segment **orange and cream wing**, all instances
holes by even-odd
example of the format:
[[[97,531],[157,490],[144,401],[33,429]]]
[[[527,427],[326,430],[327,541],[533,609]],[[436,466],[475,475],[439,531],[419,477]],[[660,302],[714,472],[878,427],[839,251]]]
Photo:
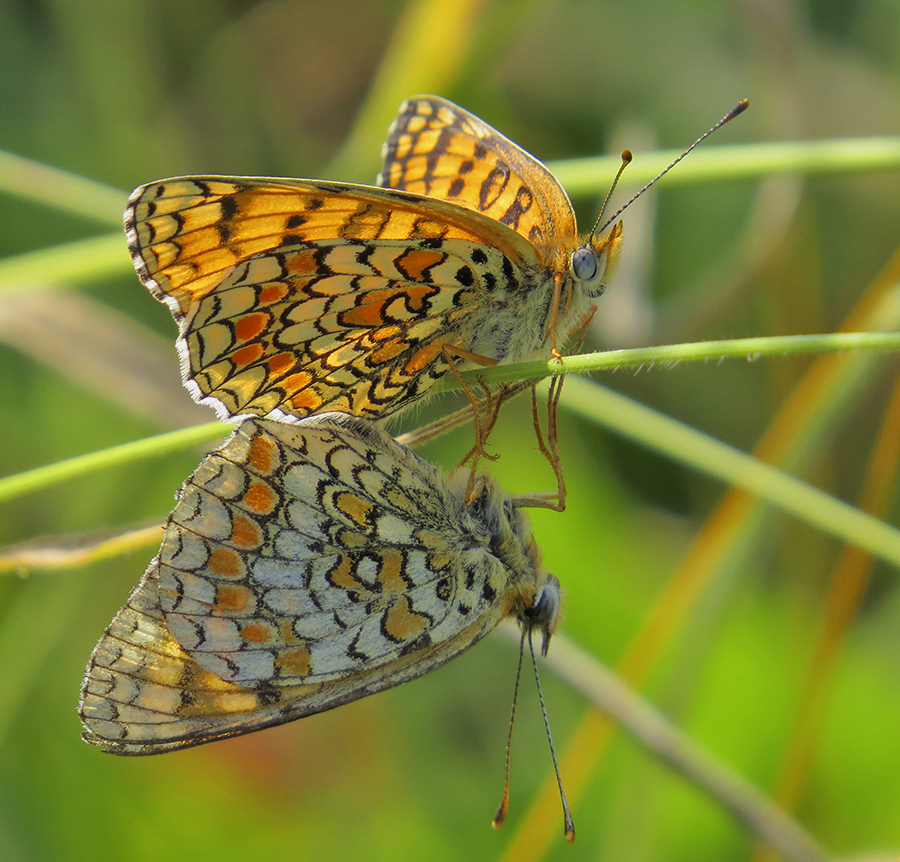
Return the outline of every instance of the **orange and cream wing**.
[[[119,754],[149,754],[207,742],[316,713],[428,673],[472,645],[507,615],[523,617],[547,587],[558,595],[558,583],[539,567],[538,553],[523,515],[487,479],[475,504],[465,504],[465,475],[448,479],[369,423],[332,413],[290,424],[259,420],[246,420],[222,448],[208,456],[185,484],[167,526],[160,553],[96,647],[86,673],[80,705],[86,740]]]
[[[557,179],[541,162],[476,116],[450,102],[435,96],[418,96],[405,102],[391,127],[383,152],[383,164],[377,183],[387,188],[421,193],[466,207],[511,228],[535,246],[544,264],[552,267],[557,251],[569,252],[576,246],[577,232],[574,210],[568,197]]]
[[[210,177],[168,179],[136,189],[126,212],[126,230],[137,273],[154,295],[168,305],[180,328],[179,348],[184,382],[196,400],[216,408],[220,416],[265,415],[294,419],[331,409],[371,418],[391,414],[425,392],[447,369],[443,348],[457,346],[469,351],[472,333],[492,310],[496,293],[516,292],[535,262],[533,247],[509,227],[457,205],[399,191],[321,181]]]

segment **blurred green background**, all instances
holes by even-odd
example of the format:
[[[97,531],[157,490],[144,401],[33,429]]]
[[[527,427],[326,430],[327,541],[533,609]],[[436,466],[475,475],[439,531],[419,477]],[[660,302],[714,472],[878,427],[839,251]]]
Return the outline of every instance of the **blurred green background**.
[[[900,7],[892,0],[833,2],[602,0],[263,0],[259,1],[0,0],[0,148],[121,190],[75,189],[75,213],[61,184],[5,162],[0,175],[0,467],[2,476],[214,417],[180,387],[171,318],[133,276],[121,234],[108,260],[63,249],[61,275],[49,274],[55,246],[116,233],[128,190],[152,179],[185,173],[302,176],[372,182],[387,125],[403,97],[433,91],[467,107],[545,161],[635,150],[682,147],[743,96],[752,109],[706,145],[900,134]],[[514,858],[663,860],[764,858],[750,835],[718,805],[619,733],[596,763],[582,749],[568,759],[591,764],[585,789],[571,793],[579,840],[563,844],[558,808],[549,809],[550,836],[528,841],[518,829],[542,821],[528,808],[550,767],[532,687],[525,686],[514,745],[512,807],[503,832],[488,828],[501,788],[506,727],[516,658],[512,640],[494,635],[467,655],[412,685],[264,733],[157,758],[120,760],[82,744],[75,708],[83,667],[96,640],[143,571],[154,549],[145,547],[100,563],[0,575],[0,859],[471,859]],[[536,512],[532,519],[546,562],[566,587],[566,634],[610,666],[633,654],[639,631],[660,636],[644,692],[699,743],[761,788],[790,800],[798,820],[839,855],[900,850],[900,592],[895,569],[846,559],[837,541],[776,512],[722,514],[723,486],[563,412],[563,453],[570,493],[567,513]],[[592,349],[755,335],[826,332],[838,329],[865,294],[875,303],[898,278],[897,262],[880,285],[875,279],[898,249],[900,177],[896,171],[695,183],[663,182],[626,214],[624,259],[586,343]],[[844,356],[844,379],[811,358],[695,365],[605,375],[602,382],[739,447],[751,451],[792,397],[793,469],[818,486],[858,504],[868,471],[885,483],[878,516],[896,524],[895,482],[884,418],[897,370],[896,358]],[[78,479],[1,505],[0,544],[160,520],[203,450],[198,448]],[[502,457],[490,467],[511,494],[551,488],[553,476],[536,450],[526,402],[506,407],[490,443]],[[561,753],[589,710],[583,698],[547,671],[544,690]],[[424,449],[424,456],[450,469],[471,443],[468,427]],[[584,227],[594,218],[608,178],[574,201]],[[403,428],[440,415],[460,402],[445,397],[403,419]],[[677,612],[691,591],[673,576],[700,572],[697,600]],[[662,595],[678,622],[669,631],[657,620]],[[22,182],[44,189],[45,201],[13,193]]]

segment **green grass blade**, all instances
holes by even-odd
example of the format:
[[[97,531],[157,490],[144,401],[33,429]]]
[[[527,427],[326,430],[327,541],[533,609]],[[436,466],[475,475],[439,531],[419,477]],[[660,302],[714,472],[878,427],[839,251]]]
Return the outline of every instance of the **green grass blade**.
[[[782,471],[693,428],[597,384],[576,378],[567,381],[564,397],[567,408],[629,439],[727,483],[741,488],[837,538],[861,548],[900,568],[900,530],[873,517]]]

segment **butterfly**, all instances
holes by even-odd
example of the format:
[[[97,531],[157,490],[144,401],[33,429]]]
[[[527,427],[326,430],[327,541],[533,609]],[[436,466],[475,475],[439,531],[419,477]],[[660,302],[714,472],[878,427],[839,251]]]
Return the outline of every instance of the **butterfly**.
[[[338,413],[328,413],[291,423],[260,419],[244,420],[221,448],[209,454],[184,484],[168,521],[159,553],[95,647],[85,673],[79,708],[86,741],[121,756],[157,754],[243,734],[327,710],[429,673],[476,643],[507,617],[517,618],[525,633],[541,632],[545,651],[559,619],[560,582],[544,569],[523,509],[529,498],[507,498],[488,476],[479,475],[477,496],[466,503],[466,475],[441,473],[370,422]]]
[[[196,401],[212,406],[222,418],[256,416],[293,420],[332,410],[374,420],[391,415],[421,397],[448,371],[547,356],[584,320],[594,300],[602,294],[619,251],[621,221],[601,235],[579,237],[571,201],[554,175],[535,158],[469,112],[435,95],[405,101],[389,131],[377,187],[316,180],[208,176],[169,178],[140,187],[131,196],[124,218],[130,251],[139,277],[156,298],[167,304],[179,327],[178,346],[184,383]]]

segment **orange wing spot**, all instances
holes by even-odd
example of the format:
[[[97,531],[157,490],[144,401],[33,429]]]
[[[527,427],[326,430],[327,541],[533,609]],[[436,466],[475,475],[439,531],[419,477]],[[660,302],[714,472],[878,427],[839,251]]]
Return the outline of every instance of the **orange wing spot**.
[[[260,482],[252,482],[245,494],[243,500],[244,504],[249,508],[260,512],[267,513],[273,509],[276,501],[276,496],[270,487]]]
[[[342,547],[351,549],[365,547],[368,543],[367,537],[348,529],[344,529],[339,532],[337,540]]]
[[[427,286],[422,287],[408,288],[404,291],[407,304],[412,311],[417,312],[421,312],[424,308],[424,300],[428,297],[432,296],[435,292],[434,288]]]
[[[293,648],[281,650],[275,658],[275,665],[285,676],[299,677],[304,676],[309,672],[311,664],[311,655],[309,649],[305,647],[291,647]]]
[[[450,564],[451,558],[450,554],[445,552],[436,552],[429,555],[428,560],[429,567],[431,567],[434,571],[439,572],[445,569]]]
[[[207,567],[216,574],[225,577],[241,577],[244,573],[244,568],[240,555],[236,552],[232,550],[224,548],[217,548],[210,553],[207,563]]]
[[[258,360],[263,355],[264,351],[262,344],[257,343],[253,343],[240,348],[232,353],[230,357],[232,363],[238,366],[246,366]]]
[[[293,252],[284,256],[284,265],[286,270],[294,275],[307,274],[315,274],[319,272],[320,266],[316,256],[316,251],[311,249],[297,252]]]
[[[291,369],[296,363],[294,355],[288,352],[282,352],[270,358],[267,362],[270,372],[274,375],[282,375]]]
[[[254,596],[252,591],[246,587],[234,584],[217,586],[213,610],[224,613],[243,613]]]
[[[418,281],[422,280],[425,270],[442,263],[445,258],[444,253],[423,249],[411,249],[395,261],[395,265],[401,272],[406,273],[411,280]]]
[[[274,283],[266,286],[259,291],[259,304],[264,305],[272,304],[281,300],[287,295],[288,290],[287,285],[280,283]]]
[[[408,589],[408,584],[401,576],[403,569],[403,556],[399,552],[393,551],[386,551],[381,554],[382,560],[382,564],[378,577],[382,584],[385,591],[402,592]]]
[[[263,623],[248,623],[241,628],[239,633],[241,638],[244,642],[261,644],[269,641],[271,637],[271,629]]]
[[[184,698],[179,705],[175,714],[181,717],[206,716],[223,712],[219,702],[221,698],[233,695],[236,690],[236,685],[227,682],[196,665],[192,665],[191,674],[181,683],[184,690],[190,694],[190,698]]]
[[[345,326],[377,327],[384,322],[384,314],[386,303],[396,295],[392,293],[386,296],[380,301],[381,297],[369,296],[365,304],[353,309],[343,312],[340,318],[341,322]]]
[[[281,388],[288,390],[300,390],[309,386],[313,379],[311,374],[307,372],[299,372],[285,378],[280,384]]]
[[[404,596],[395,603],[386,611],[383,622],[383,627],[388,636],[397,641],[406,641],[418,635],[427,628],[429,621],[424,615],[413,612],[409,598]]]
[[[290,398],[290,402],[293,407],[298,410],[305,410],[312,412],[319,408],[323,402],[321,397],[312,389],[307,388],[298,392]]]
[[[218,679],[215,675],[210,674],[203,677],[203,684],[208,688],[213,688],[212,692],[201,689],[191,691],[192,696],[188,705],[179,709],[178,715],[207,717],[212,715],[248,714],[260,709],[260,701],[255,693],[239,690],[232,685]],[[216,687],[224,690],[216,692]],[[230,689],[224,689],[227,684]]]
[[[402,291],[397,288],[386,288],[379,290],[371,290],[366,292],[361,298],[363,304],[372,304],[381,305],[391,301]]]
[[[366,526],[368,512],[373,508],[372,504],[363,501],[349,493],[341,493],[336,500],[336,505],[339,510],[361,526]]]
[[[384,499],[396,507],[404,511],[411,512],[418,511],[411,501],[409,497],[400,492],[395,489],[387,489],[384,493]]]
[[[181,259],[194,258],[206,251],[216,251],[228,249],[222,243],[222,237],[216,228],[207,227],[180,234],[175,240],[175,244],[181,248]]]
[[[277,636],[280,641],[285,644],[295,644],[301,641],[294,630],[292,620],[283,620],[278,623],[277,630]]]
[[[391,326],[385,326],[375,330],[370,333],[367,333],[369,339],[375,343],[381,342],[396,338],[397,336],[401,335],[401,330],[399,326],[393,325]]]
[[[275,460],[274,456],[277,447],[271,442],[260,435],[256,435],[251,439],[248,454],[248,460],[252,467],[259,473],[267,474],[272,470]]]
[[[411,375],[417,374],[434,361],[437,356],[442,352],[444,344],[443,339],[437,339],[427,343],[414,353],[407,363],[404,370],[406,374]]]
[[[256,522],[242,515],[238,515],[233,518],[231,541],[235,545],[246,548],[256,547],[261,543],[262,539],[259,528]]]
[[[258,336],[266,330],[270,323],[271,317],[268,313],[262,312],[257,312],[245,315],[238,320],[234,326],[235,335],[238,340],[245,341],[250,340]]]
[[[446,543],[444,542],[439,533],[426,529],[422,529],[416,532],[415,537],[420,544],[426,548],[439,548],[444,547]]]
[[[406,350],[408,345],[399,340],[385,344],[370,354],[368,358],[369,365],[378,365],[390,361],[395,358]]]
[[[347,590],[362,590],[366,587],[351,574],[352,566],[352,561],[349,556],[344,555],[328,575],[329,579],[334,585]]]

